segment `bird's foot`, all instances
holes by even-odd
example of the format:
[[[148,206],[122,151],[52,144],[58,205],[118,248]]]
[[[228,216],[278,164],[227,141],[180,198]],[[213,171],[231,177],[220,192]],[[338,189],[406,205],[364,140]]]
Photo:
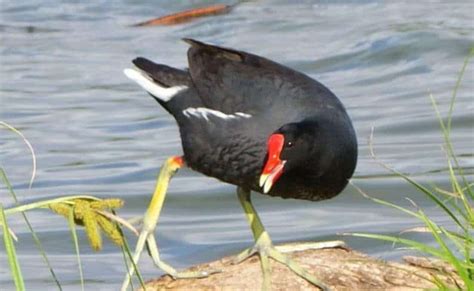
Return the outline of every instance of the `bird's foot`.
[[[160,257],[156,241],[153,235],[150,235],[147,240],[147,248],[150,255],[153,261],[156,266],[174,279],[181,279],[202,278],[207,277],[213,274],[221,272],[221,270],[217,270],[213,269],[201,271],[178,271],[174,268],[165,262],[160,259]]]
[[[296,274],[322,290],[329,290],[329,288],[322,283],[288,255],[284,254],[285,253],[310,249],[317,249],[333,247],[340,247],[344,246],[344,242],[340,241],[317,243],[312,243],[292,244],[280,246],[274,246],[269,236],[266,232],[263,232],[253,247],[246,249],[236,256],[233,263],[237,264],[258,253],[260,259],[263,276],[262,290],[271,290],[271,270],[269,262],[269,258],[271,258],[286,266]]]
[[[202,271],[178,271],[160,259],[160,258],[156,242],[152,235],[147,241],[147,245],[149,253],[152,258],[155,265],[162,270],[168,275],[175,279],[183,279],[200,278],[204,278],[216,273],[220,273],[222,271],[220,270],[211,269]]]
[[[153,258],[153,260],[156,266],[162,270],[168,275],[174,279],[187,279],[200,278],[204,278],[216,273],[220,273],[221,271],[222,270],[208,269],[210,270],[196,271],[178,271],[163,261],[159,259]]]
[[[153,234],[153,230],[144,229],[140,234],[135,251],[132,258],[133,262],[129,267],[128,273],[125,277],[121,290],[126,291],[130,283],[131,278],[135,270],[136,265],[145,246],[155,265],[156,266],[168,275],[175,279],[179,279],[202,278],[207,277],[215,273],[222,272],[219,270],[193,271],[178,271],[170,265],[162,260],[161,260],[157,244]]]

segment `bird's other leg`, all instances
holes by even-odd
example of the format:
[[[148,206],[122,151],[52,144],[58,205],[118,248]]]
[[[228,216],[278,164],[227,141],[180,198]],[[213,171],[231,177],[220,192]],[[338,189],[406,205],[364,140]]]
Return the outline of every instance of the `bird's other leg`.
[[[273,245],[271,238],[265,229],[256,211],[251,202],[250,195],[250,191],[242,188],[238,187],[237,192],[239,200],[244,210],[247,219],[250,225],[255,242],[254,246],[241,252],[236,258],[235,263],[240,263],[254,254],[259,253],[261,265],[263,275],[262,290],[270,290],[271,284],[271,271],[269,261],[269,257],[285,265],[299,276],[323,290],[328,290],[328,288],[303,268],[295,261],[281,251]],[[310,249],[315,247],[310,246],[304,249],[310,248]]]
[[[154,193],[143,219],[143,227],[140,233],[131,262],[128,267],[128,272],[124,279],[121,290],[126,290],[130,282],[132,274],[135,272],[135,267],[140,257],[145,245],[147,245],[150,254],[156,266],[158,267],[168,274],[175,278],[191,278],[208,276],[211,272],[179,272],[169,265],[160,259],[158,248],[154,236],[154,231],[156,227],[166,195],[170,180],[179,169],[184,166],[183,157],[175,156],[167,159],[163,165],[158,176]]]

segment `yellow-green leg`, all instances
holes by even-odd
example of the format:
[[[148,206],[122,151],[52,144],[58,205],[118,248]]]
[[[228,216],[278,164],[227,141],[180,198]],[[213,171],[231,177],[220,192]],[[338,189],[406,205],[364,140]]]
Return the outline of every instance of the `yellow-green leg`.
[[[154,193],[143,220],[143,226],[138,239],[132,259],[134,263],[130,263],[128,270],[123,282],[121,290],[125,291],[130,283],[131,277],[135,271],[135,267],[145,246],[146,245],[153,260],[156,266],[174,278],[194,278],[205,277],[216,272],[178,272],[171,266],[161,260],[159,254],[158,248],[154,236],[154,231],[156,227],[166,195],[169,183],[171,179],[178,170],[184,164],[181,157],[171,157],[164,163],[158,176]]]
[[[329,290],[326,286],[317,280],[314,276],[310,274],[295,261],[282,252],[291,252],[293,248],[296,250],[321,248],[321,247],[328,247],[324,244],[322,245],[309,243],[304,245],[302,247],[297,245],[285,248],[285,250],[280,250],[280,248],[274,246],[270,237],[263,226],[257,213],[250,200],[250,191],[238,187],[237,191],[239,200],[244,210],[247,219],[249,223],[254,237],[255,243],[253,247],[245,250],[237,256],[235,262],[237,263],[241,262],[256,253],[258,253],[260,257],[262,271],[263,275],[262,290],[270,290],[271,284],[271,270],[269,262],[270,257],[285,265],[299,276],[323,290]],[[340,246],[343,242],[335,242],[329,246]]]

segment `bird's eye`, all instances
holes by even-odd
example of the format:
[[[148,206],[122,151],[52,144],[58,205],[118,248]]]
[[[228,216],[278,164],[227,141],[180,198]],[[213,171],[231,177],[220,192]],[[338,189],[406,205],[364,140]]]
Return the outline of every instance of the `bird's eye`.
[[[288,141],[286,146],[288,147],[292,147],[293,146],[293,142],[289,141],[289,143]]]

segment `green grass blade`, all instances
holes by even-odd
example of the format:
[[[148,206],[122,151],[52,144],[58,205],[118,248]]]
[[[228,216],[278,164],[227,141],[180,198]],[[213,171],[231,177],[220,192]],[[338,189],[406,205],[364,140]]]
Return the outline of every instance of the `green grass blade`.
[[[378,159],[373,147],[373,130],[369,138],[369,150],[371,155],[374,159],[377,162],[383,167],[394,174],[400,177],[430,198],[437,205],[442,209],[455,221],[457,225],[465,231],[467,229],[464,225],[448,207],[433,193],[428,189],[405,174],[393,168],[392,168],[380,161]]]
[[[448,139],[446,141],[449,150],[452,158],[461,177],[465,186],[468,186],[469,184],[463,172],[463,169],[459,165],[458,161],[454,152],[453,146],[450,138],[449,138],[451,130],[452,119],[452,115],[454,110],[454,106],[457,95],[458,90],[465,74],[465,72],[470,60],[474,55],[474,45],[470,50],[469,54],[467,55],[465,59],[454,88],[452,96],[450,103],[450,107],[448,112],[447,123],[447,135]],[[467,187],[468,194],[470,195],[471,199],[474,199],[474,194],[470,187]]]
[[[419,214],[405,208],[389,202],[381,199],[376,198],[371,196],[365,192],[351,181],[349,181],[349,184],[355,188],[362,196],[376,203],[394,208],[412,216],[419,218]]]
[[[134,268],[135,272],[136,275],[140,283],[140,284],[144,291],[146,289],[145,284],[142,276],[137,265],[133,260],[133,256],[130,249],[128,242],[125,236],[123,236],[124,241],[123,248],[123,249],[127,255],[128,259],[132,264]],[[127,275],[128,273],[128,264],[126,261],[127,271]],[[130,280],[131,283],[134,280]]]
[[[77,261],[81,285],[81,290],[84,291],[84,281],[83,270],[81,262],[79,244],[77,236],[76,227],[76,225],[74,221],[74,215],[72,207],[68,218],[69,227],[71,231],[71,235],[74,243]]]
[[[5,209],[5,214],[8,215],[15,213],[18,213],[39,208],[48,208],[49,205],[55,203],[63,202],[68,203],[68,201],[78,199],[83,199],[94,200],[98,201],[99,199],[95,197],[86,195],[75,195],[71,196],[65,196],[52,199],[39,201],[31,203]]]
[[[3,206],[0,202],[0,224],[2,225],[3,231],[4,244],[5,250],[7,254],[9,264],[16,288],[19,291],[24,291],[25,289],[24,281],[22,275],[22,274],[16,253],[15,247],[10,233],[8,229],[8,225],[5,214],[3,208]]]
[[[471,246],[471,242],[468,241],[460,238],[442,227],[440,227],[442,234],[446,236],[452,242],[457,245],[460,252],[466,251],[465,248]],[[474,268],[474,264],[472,264],[470,257],[470,252],[465,252],[464,254],[464,258],[462,258],[458,259],[459,264],[465,269],[470,269]]]
[[[445,204],[445,203],[440,199],[433,193],[428,189],[411,178],[404,174],[396,170],[392,169],[392,171],[401,177],[406,181],[412,185],[421,192],[425,194],[427,196],[446,213],[453,219],[459,227],[465,231],[466,227],[457,217]]]
[[[62,290],[62,287],[47,256],[46,252],[40,240],[28,219],[26,214],[23,211],[22,214],[23,218],[32,236],[36,246],[49,270],[49,271],[59,290]],[[18,206],[19,202],[11,184],[3,168],[0,167],[0,176],[4,184],[6,185],[9,192]]]
[[[130,260],[133,265],[135,272],[136,275],[143,290],[145,290],[146,289],[144,281],[142,276],[138,268],[137,264],[135,264],[132,258],[133,258],[128,242],[127,238],[124,234],[120,225],[116,223],[118,226],[122,235],[123,241],[124,242],[121,248],[123,257],[124,263],[126,267],[127,275],[129,272],[129,268],[128,259],[131,259]],[[133,281],[134,280],[130,280],[130,285],[132,289],[133,290],[134,290]],[[115,216],[117,214],[116,213],[113,209],[112,212]]]
[[[451,161],[448,158],[448,167],[450,175],[450,178],[454,186],[454,188],[455,192],[459,194],[459,198],[463,203],[464,208],[466,216],[467,216],[467,220],[470,221],[473,219],[473,211],[470,204],[467,200],[464,194],[463,189],[459,184],[453,169]],[[464,214],[464,210],[460,212]]]
[[[451,200],[446,203],[449,203],[450,207],[452,207],[461,217],[467,221],[469,221],[469,214],[464,212],[466,210],[457,205],[456,200]]]
[[[474,242],[474,237],[472,236],[467,235],[463,234],[460,234],[452,231],[446,230],[449,234],[449,235],[457,238],[458,240],[463,241],[464,241],[469,244],[473,244]]]
[[[465,188],[471,198],[474,199],[474,194],[471,189],[470,184],[467,180],[463,172],[463,170],[460,166],[455,154],[454,149],[450,137],[450,130],[445,125],[436,101],[432,94],[430,94],[430,98],[431,102],[436,114],[444,139],[448,156],[448,160],[451,159],[453,160],[456,167],[457,171],[463,182]],[[451,119],[451,116],[448,116],[448,119]]]
[[[22,132],[9,124],[3,121],[0,121],[0,125],[7,128],[9,130],[20,136],[25,144],[26,144],[31,154],[32,162],[32,172],[29,184],[29,189],[31,189],[33,183],[36,175],[36,157],[35,152],[33,147],[29,141],[23,134]]]
[[[439,234],[440,231],[446,235],[446,233],[427,217],[424,214],[423,216],[426,224],[430,229],[433,236],[438,244],[441,248],[444,254],[445,261],[452,265],[456,270],[459,275],[465,283],[468,290],[474,290],[474,282],[471,281],[469,277],[468,271],[463,267],[461,265],[458,258],[454,255],[446,244],[443,238]]]
[[[474,47],[471,47],[470,51],[468,55],[465,59],[462,67],[457,79],[453,92],[448,113],[448,116],[447,129],[449,133],[451,129],[452,117],[452,115],[454,110],[454,106],[457,95],[458,90],[460,86],[470,59],[474,56]]]
[[[127,274],[129,273],[130,269],[128,265],[128,261],[127,259],[128,257],[127,252],[124,245],[122,245],[121,248],[122,257],[124,264],[125,265]],[[133,280],[130,280],[130,286],[132,290],[132,291],[135,290],[133,283]],[[124,240],[124,244],[125,244],[125,238]]]

